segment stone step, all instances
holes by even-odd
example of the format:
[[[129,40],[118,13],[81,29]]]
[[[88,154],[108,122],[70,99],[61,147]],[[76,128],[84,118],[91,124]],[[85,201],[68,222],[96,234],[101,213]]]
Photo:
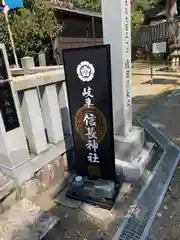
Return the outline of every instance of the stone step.
[[[28,199],[25,198],[15,204],[7,211],[3,214],[0,215],[0,239],[3,240],[20,240],[18,239],[25,240],[38,240],[43,238],[55,225],[59,220],[58,218],[52,215],[48,212],[41,211],[40,207],[36,205]]]

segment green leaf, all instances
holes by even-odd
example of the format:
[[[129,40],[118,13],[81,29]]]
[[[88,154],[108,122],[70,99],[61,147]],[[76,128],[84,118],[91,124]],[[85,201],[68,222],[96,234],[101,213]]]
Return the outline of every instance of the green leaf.
[[[8,15],[11,28],[13,35],[15,45],[17,54],[19,59],[27,55],[32,56],[36,56],[39,52],[47,47],[51,43],[51,39],[56,36],[59,35],[62,30],[62,25],[58,24],[57,20],[54,13],[53,9],[48,7],[43,0],[38,0],[34,1],[30,0],[26,0],[25,5],[26,8],[22,8],[15,12],[10,12]],[[1,25],[0,30],[0,42],[5,43],[8,53],[9,58],[11,63],[14,61],[13,57],[12,48],[10,42],[7,26],[5,22],[4,15],[1,11],[0,14],[0,21]]]

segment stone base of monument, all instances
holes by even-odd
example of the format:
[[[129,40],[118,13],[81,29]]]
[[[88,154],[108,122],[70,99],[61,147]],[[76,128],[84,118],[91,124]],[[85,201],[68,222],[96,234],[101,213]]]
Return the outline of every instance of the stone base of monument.
[[[132,129],[126,137],[117,136],[117,135],[114,136],[115,148],[115,157],[118,159],[131,163],[137,156],[142,150],[144,145],[144,129],[139,127],[134,127],[134,125]]]
[[[146,143],[145,145],[144,129],[140,127],[133,127],[132,129],[126,137],[116,136],[114,137],[115,141],[115,150],[116,166],[116,170],[117,176],[119,179],[123,176],[124,180],[129,182],[134,181],[136,181],[142,174],[144,170],[150,159],[151,153],[152,153],[153,145],[152,143]]]
[[[133,182],[138,180],[143,173],[145,169],[145,168],[152,158],[154,150],[153,152],[153,149],[155,144],[150,142],[146,142],[144,146],[139,154],[135,157],[133,161],[129,162],[117,159],[115,161],[117,178],[121,179],[123,174],[123,179],[128,182]]]
[[[109,209],[110,210],[113,206],[117,196],[119,190],[120,184],[116,184],[115,182],[107,180],[100,179],[94,180],[96,181],[90,180],[86,177],[84,177],[76,175],[71,181],[68,187],[67,194],[66,192],[66,197],[71,198],[75,200],[81,201],[94,205],[101,207],[105,209]]]

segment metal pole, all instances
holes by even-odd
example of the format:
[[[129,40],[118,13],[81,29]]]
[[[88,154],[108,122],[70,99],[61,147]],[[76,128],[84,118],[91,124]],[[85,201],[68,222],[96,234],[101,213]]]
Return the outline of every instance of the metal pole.
[[[151,67],[150,71],[151,79],[151,85],[153,85],[153,64],[151,60],[151,65],[150,63]]]
[[[11,43],[14,57],[15,63],[17,68],[19,68],[19,65],[17,56],[14,43],[13,37],[9,22],[8,17],[8,11],[4,10],[5,21],[6,21],[7,26],[8,30]],[[5,6],[5,0],[2,0],[2,5]]]
[[[95,29],[95,24],[94,17],[92,17],[92,30],[93,36],[93,40],[94,46],[96,44],[96,40]]]

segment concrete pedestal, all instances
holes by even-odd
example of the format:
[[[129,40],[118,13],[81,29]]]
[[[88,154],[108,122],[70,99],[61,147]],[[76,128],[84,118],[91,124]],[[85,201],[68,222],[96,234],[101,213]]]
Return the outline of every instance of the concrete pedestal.
[[[145,141],[144,136],[144,129],[139,127],[133,127],[132,129],[127,136],[127,137],[116,136],[114,137],[115,147],[115,156],[116,160],[115,161],[117,178],[121,179],[122,175],[125,181],[130,182],[136,181],[142,174],[144,170],[150,159],[151,153],[153,148],[153,144],[150,143],[144,144]]]
[[[139,127],[132,127],[132,129],[126,137],[119,136],[115,135],[114,139],[115,145],[115,156],[116,158],[127,162],[132,163],[133,161],[136,157],[142,150],[144,143],[144,129],[143,129]]]
[[[154,145],[153,143],[146,143],[139,153],[138,153],[136,157],[134,155],[134,157],[133,161],[129,162],[118,159],[115,160],[116,170],[117,178],[121,179],[121,178],[123,175],[123,179],[128,182],[133,182],[138,180],[141,175],[142,175],[145,168],[151,159],[153,149]]]

